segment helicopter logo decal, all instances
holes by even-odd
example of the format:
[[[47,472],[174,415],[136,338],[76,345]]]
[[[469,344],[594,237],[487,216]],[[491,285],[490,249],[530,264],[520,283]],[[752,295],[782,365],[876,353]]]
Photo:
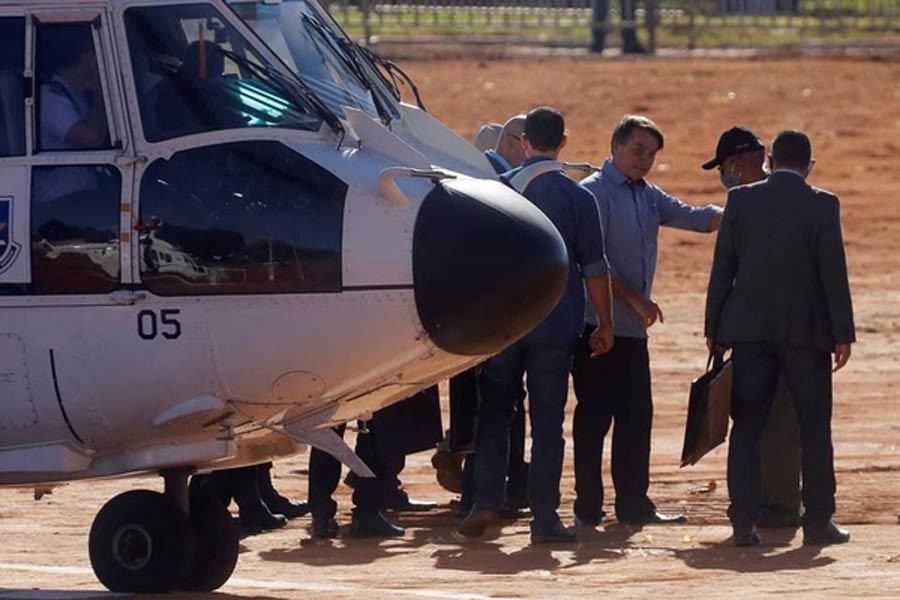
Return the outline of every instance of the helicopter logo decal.
[[[20,244],[16,243],[12,238],[13,197],[0,197],[0,274],[7,270],[14,262],[20,250]]]

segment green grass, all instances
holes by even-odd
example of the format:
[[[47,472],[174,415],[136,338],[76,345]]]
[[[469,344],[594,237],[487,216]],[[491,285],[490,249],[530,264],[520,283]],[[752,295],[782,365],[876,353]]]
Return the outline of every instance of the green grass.
[[[869,16],[859,11],[866,5],[858,0],[834,0],[795,16],[727,16],[696,14],[692,24],[689,15],[668,10],[670,3],[662,2],[663,12],[657,31],[657,47],[687,48],[692,37],[699,48],[791,46],[811,40],[831,42],[879,39],[900,34],[900,2],[892,0],[897,16]],[[415,10],[409,7],[393,7],[389,10],[374,13],[370,20],[372,35],[394,38],[405,36],[446,36],[449,41],[461,41],[466,38],[489,37],[505,37],[511,40],[523,41],[586,43],[590,39],[589,12],[584,10],[564,10],[556,11],[526,8],[510,10],[463,7]],[[333,14],[351,35],[358,38],[363,36],[362,13],[355,7],[332,5]],[[693,3],[700,11],[713,5],[709,0]],[[609,30],[616,32],[619,26],[613,20]]]

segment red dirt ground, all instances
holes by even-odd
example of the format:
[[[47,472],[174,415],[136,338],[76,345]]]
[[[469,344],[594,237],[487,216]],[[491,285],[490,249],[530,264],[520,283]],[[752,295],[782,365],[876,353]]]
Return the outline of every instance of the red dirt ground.
[[[725,515],[724,448],[719,448],[696,467],[677,469],[688,384],[703,368],[702,309],[713,236],[663,231],[656,294],[667,321],[654,327],[651,345],[656,411],[651,495],[664,510],[687,512],[689,525],[630,529],[609,521],[572,547],[529,547],[526,521],[510,524],[484,541],[464,543],[453,536],[456,519],[446,505],[454,496],[436,486],[426,453],[412,457],[403,478],[414,497],[438,499],[442,508],[422,516],[398,516],[408,533],[396,540],[312,542],[304,518],[277,532],[245,539],[237,571],[216,598],[240,597],[348,599],[435,598],[454,600],[492,598],[769,598],[900,598],[900,406],[894,386],[900,384],[900,205],[895,194],[900,194],[900,62],[795,60],[662,60],[607,62],[597,60],[443,61],[404,64],[420,85],[430,111],[468,138],[482,121],[499,120],[542,103],[564,110],[571,138],[563,158],[600,163],[607,152],[610,129],[623,113],[638,112],[652,116],[667,134],[666,148],[659,158],[651,179],[690,203],[724,202],[717,176],[698,167],[712,153],[719,132],[736,123],[749,126],[768,141],[782,127],[804,128],[812,137],[817,164],[810,181],[841,196],[859,339],[849,366],[835,377],[834,435],[838,478],[838,521],[851,527],[854,539],[846,546],[817,549],[801,547],[799,533],[783,530],[767,535],[768,545],[751,550],[731,548]],[[67,485],[37,503],[26,490],[0,490],[0,598],[92,597],[103,590],[91,573],[87,556],[87,533],[95,511],[114,494],[133,487],[161,488],[156,480],[120,480]],[[305,497],[304,456],[277,464],[275,485],[295,498]],[[564,520],[570,522],[573,482],[569,452],[562,487]],[[349,498],[343,486],[339,493],[341,523],[348,523]],[[711,480],[719,483],[713,492],[699,493]]]

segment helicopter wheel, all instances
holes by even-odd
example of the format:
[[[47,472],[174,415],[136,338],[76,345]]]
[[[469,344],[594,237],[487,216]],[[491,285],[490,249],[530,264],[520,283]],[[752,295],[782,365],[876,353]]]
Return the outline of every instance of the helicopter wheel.
[[[100,582],[112,592],[149,593],[164,593],[181,588],[188,579],[190,566],[195,562],[195,540],[188,518],[175,502],[165,495],[146,490],[135,490],[116,496],[102,507],[95,518],[89,535],[89,550],[91,565]]]
[[[224,585],[234,571],[239,553],[239,531],[227,507],[216,501],[200,500],[191,503],[190,522],[196,542],[195,558],[190,571],[184,581],[183,590],[210,592]]]

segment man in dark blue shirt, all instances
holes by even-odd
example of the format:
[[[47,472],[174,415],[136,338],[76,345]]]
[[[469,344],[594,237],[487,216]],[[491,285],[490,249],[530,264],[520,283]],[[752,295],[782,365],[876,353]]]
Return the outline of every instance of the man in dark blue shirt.
[[[527,157],[521,169],[510,174],[510,178],[531,169],[538,173],[524,188],[523,195],[540,208],[559,230],[567,245],[570,265],[567,287],[558,305],[548,317],[529,334],[484,364],[480,382],[482,399],[475,454],[475,496],[473,509],[459,527],[459,532],[468,537],[480,537],[488,526],[497,522],[504,495],[504,480],[509,451],[510,424],[514,415],[523,375],[527,374],[532,440],[532,453],[528,479],[528,499],[532,510],[531,543],[576,542],[575,533],[563,526],[557,512],[560,500],[559,485],[562,470],[564,447],[563,429],[564,409],[568,393],[568,376],[575,343],[579,336],[585,307],[584,286],[600,322],[589,340],[593,353],[598,355],[608,351],[612,344],[611,300],[609,272],[597,210],[592,194],[558,169],[542,163],[555,160],[566,141],[564,120],[560,112],[548,107],[539,107],[529,113],[524,126],[523,145]]]
[[[473,432],[477,419],[479,365],[450,378],[449,387],[451,418],[451,430],[446,443],[439,446],[432,460],[440,484],[450,491],[461,491],[460,514],[465,516],[472,508],[474,489],[472,460],[466,460],[465,468],[461,470],[462,455],[450,451],[453,440],[466,438],[466,432]],[[505,516],[516,518],[520,515],[520,510],[527,507],[527,480],[528,464],[525,460],[525,428],[524,401],[526,394],[523,386],[519,391],[515,416],[511,426],[506,505],[503,512]],[[496,134],[484,153],[497,175],[501,175],[521,165],[525,157],[521,142],[526,116],[521,113],[509,118],[503,125],[491,123],[482,126],[473,144],[479,148],[480,138],[490,138],[490,127],[496,126]]]

